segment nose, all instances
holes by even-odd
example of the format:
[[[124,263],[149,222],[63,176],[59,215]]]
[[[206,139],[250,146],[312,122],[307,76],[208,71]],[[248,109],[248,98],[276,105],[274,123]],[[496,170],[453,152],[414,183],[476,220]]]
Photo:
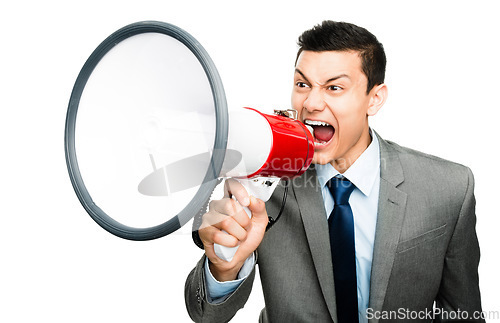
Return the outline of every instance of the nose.
[[[319,88],[315,88],[313,87],[309,93],[306,99],[303,103],[303,108],[304,108],[310,113],[314,112],[323,111],[326,105],[323,95],[320,89]]]

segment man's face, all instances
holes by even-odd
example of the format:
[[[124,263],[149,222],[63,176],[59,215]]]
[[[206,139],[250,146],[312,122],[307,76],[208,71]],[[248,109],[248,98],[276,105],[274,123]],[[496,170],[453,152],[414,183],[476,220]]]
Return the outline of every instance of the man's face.
[[[371,140],[368,129],[368,112],[371,102],[372,95],[366,93],[367,85],[367,78],[361,68],[361,60],[357,52],[347,52],[327,51],[321,52],[303,51],[298,59],[294,76],[294,85],[292,93],[292,107],[299,112],[299,120],[314,127],[315,149],[313,163],[322,164],[331,163],[338,171],[345,171],[361,154],[367,147]]]

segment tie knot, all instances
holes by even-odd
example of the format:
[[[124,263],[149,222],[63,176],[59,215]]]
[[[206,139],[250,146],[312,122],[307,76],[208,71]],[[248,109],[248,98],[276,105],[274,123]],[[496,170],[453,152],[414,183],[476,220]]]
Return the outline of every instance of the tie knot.
[[[333,177],[332,179],[328,181],[326,185],[327,185],[333,197],[335,204],[339,205],[343,205],[348,204],[349,198],[355,187],[348,179],[344,178]]]

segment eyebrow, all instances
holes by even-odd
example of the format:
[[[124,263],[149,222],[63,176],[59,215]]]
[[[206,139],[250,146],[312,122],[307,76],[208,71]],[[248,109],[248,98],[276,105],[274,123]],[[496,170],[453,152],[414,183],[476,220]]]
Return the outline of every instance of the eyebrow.
[[[342,74],[335,76],[327,80],[324,84],[328,84],[328,83],[336,80],[341,78],[345,78],[350,79],[350,77],[346,74]],[[297,68],[296,67],[295,72],[301,75],[306,81],[310,83],[310,82],[304,74]]]

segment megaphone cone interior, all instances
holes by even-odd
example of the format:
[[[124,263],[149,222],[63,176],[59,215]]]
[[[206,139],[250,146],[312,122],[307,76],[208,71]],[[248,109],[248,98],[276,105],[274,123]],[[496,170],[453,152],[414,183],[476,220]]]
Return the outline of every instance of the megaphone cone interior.
[[[85,63],[75,83],[68,108],[65,133],[65,148],[68,171],[76,194],[88,214],[103,228],[120,237],[133,240],[146,240],[159,238],[178,229],[204,208],[220,177],[252,178],[257,177],[290,178],[302,174],[311,162],[314,151],[312,135],[301,122],[286,117],[264,114],[254,109],[241,108],[228,115],[225,93],[217,69],[204,49],[191,35],[176,26],[161,22],[145,21],[125,26],[111,35],[100,44]]]

